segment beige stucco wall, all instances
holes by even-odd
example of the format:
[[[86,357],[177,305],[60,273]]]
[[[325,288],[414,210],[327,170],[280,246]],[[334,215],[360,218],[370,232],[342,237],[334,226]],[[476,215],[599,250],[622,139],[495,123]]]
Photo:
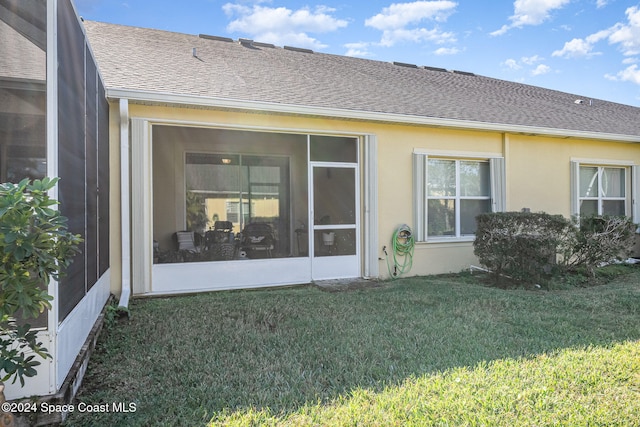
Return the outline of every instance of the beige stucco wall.
[[[640,146],[634,144],[587,140],[550,138],[509,135],[507,145],[507,172],[508,210],[519,210],[526,207],[535,212],[539,211],[570,216],[570,164],[571,160],[590,161],[604,164],[626,162],[640,165]]]
[[[120,144],[120,117],[119,108],[117,103],[110,103],[109,119],[109,134],[110,148],[109,152],[110,170],[110,214],[109,218],[110,236],[110,247],[111,281],[110,288],[112,293],[119,296],[121,292],[122,282],[122,266],[121,211],[121,194],[120,155],[121,151]]]
[[[619,162],[640,165],[640,145],[635,144],[512,134],[366,122],[252,113],[152,106],[130,105],[130,116],[159,121],[163,120],[223,127],[305,133],[324,132],[340,134],[376,135],[378,143],[378,202],[379,270],[382,277],[387,277],[387,267],[382,247],[390,247],[393,233],[399,225],[407,224],[413,228],[412,171],[412,153],[416,150],[423,152],[504,156],[506,165],[507,210],[519,210],[525,208],[570,216],[570,161],[575,159]],[[416,245],[413,267],[409,275],[421,275],[459,271],[476,262],[470,241],[443,243],[420,243]],[[112,109],[111,141],[112,145],[112,274],[114,290],[119,287],[119,169],[119,134],[117,126],[117,116]]]

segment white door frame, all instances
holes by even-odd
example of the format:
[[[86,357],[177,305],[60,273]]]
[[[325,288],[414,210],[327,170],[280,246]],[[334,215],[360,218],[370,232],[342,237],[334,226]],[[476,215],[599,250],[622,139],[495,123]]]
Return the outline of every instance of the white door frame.
[[[309,253],[311,257],[311,276],[313,280],[320,280],[361,277],[361,269],[360,212],[360,190],[359,167],[358,163],[308,161],[309,179],[309,222],[310,226],[309,235]],[[355,184],[355,224],[339,224],[319,225],[315,224],[314,187],[314,171],[316,167],[351,169],[354,171]],[[315,232],[324,230],[354,230],[356,250],[354,255],[338,255],[316,256],[315,251],[316,246],[315,239]]]

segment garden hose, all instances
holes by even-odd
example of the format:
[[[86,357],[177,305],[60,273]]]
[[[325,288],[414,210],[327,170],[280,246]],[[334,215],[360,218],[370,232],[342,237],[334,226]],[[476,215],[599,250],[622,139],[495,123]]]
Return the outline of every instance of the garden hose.
[[[411,230],[408,225],[404,224],[395,231],[392,239],[393,253],[393,272],[389,263],[389,257],[386,250],[386,246],[383,250],[385,253],[390,277],[395,279],[411,270],[413,259],[413,254],[415,243]]]

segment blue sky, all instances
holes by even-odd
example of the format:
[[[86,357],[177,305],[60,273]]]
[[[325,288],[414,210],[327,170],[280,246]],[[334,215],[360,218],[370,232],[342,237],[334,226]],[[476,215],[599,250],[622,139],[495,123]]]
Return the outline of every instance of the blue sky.
[[[275,44],[309,48],[319,52],[354,56],[383,61],[394,61],[452,69],[574,93],[587,98],[603,99],[640,107],[640,0],[445,0],[397,2],[385,0],[352,1],[344,0],[231,0],[74,0],[79,13],[85,19],[193,34],[202,34],[251,39]]]

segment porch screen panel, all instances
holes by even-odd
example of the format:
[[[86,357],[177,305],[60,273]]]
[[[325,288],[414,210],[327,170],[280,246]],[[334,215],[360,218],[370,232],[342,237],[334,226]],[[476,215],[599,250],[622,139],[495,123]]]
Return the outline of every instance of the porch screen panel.
[[[357,138],[345,137],[326,136],[310,135],[310,157],[312,161],[345,162],[355,163],[358,161]]]
[[[108,249],[108,199],[109,195],[108,178],[108,106],[103,85],[94,59],[88,46],[80,23],[69,0],[61,0],[58,5],[58,107],[59,171],[60,179],[59,188],[60,210],[69,220],[68,227],[72,233],[81,235],[84,240],[80,247],[81,252],[77,255],[60,282],[58,298],[59,310],[59,321],[63,320],[82,299],[109,266]]]
[[[80,246],[81,253],[77,254],[60,283],[58,299],[59,309],[59,321],[63,320],[83,297],[86,289],[86,205],[85,198],[86,192],[85,177],[85,78],[84,67],[85,45],[83,33],[68,1],[60,1],[58,7],[58,101],[59,121],[58,126],[59,152],[58,159],[60,179],[59,187],[60,211],[69,219],[68,226],[70,232],[81,235],[85,240]]]
[[[255,222],[269,223],[275,233],[277,245],[277,253],[288,254],[290,250],[290,235],[289,180],[289,164],[287,158],[256,156],[242,156],[242,193],[249,212],[245,212],[246,220],[244,224]]]
[[[91,288],[96,282],[98,278],[98,199],[97,195],[98,189],[98,147],[97,92],[97,69],[91,58],[91,53],[86,46],[85,62],[86,82],[86,132],[85,143],[86,161],[85,172],[86,194],[86,230],[85,245],[86,251],[87,289]]]
[[[109,136],[108,132],[109,120],[109,107],[103,83],[98,74],[97,79],[98,86],[97,105],[98,139],[97,143],[98,155],[97,171],[98,181],[97,195],[98,203],[98,278],[106,272],[110,265],[109,248],[109,232],[110,228],[109,219],[109,196],[110,192],[109,179]]]
[[[46,121],[46,38],[47,1],[43,0],[0,0],[0,6],[5,8],[0,20],[0,182],[18,182],[25,178],[40,179],[46,175],[47,168]],[[48,314],[46,311],[36,319],[29,318],[24,321],[35,327],[46,327]],[[17,318],[20,323],[22,316],[18,313]]]

